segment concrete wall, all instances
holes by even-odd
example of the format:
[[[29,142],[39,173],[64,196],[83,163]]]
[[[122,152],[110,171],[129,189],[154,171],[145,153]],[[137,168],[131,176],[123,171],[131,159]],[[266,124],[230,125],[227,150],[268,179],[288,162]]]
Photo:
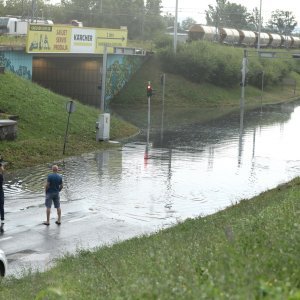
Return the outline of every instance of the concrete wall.
[[[0,141],[5,140],[12,140],[16,139],[17,135],[17,122],[13,120],[0,120]]]
[[[107,64],[106,88],[106,111],[110,100],[117,94],[118,94],[121,90],[131,78],[134,73],[139,69],[145,60],[144,56],[125,55],[121,55],[108,55]]]
[[[31,80],[32,78],[32,55],[27,54],[23,51],[11,51],[5,50],[7,51],[0,51],[0,66],[4,66],[6,70],[10,71],[24,78]]]
[[[12,51],[0,49],[0,65],[5,66],[5,70],[8,70],[24,78],[31,80],[52,91],[79,101],[85,104],[100,108],[101,94],[101,84],[102,56],[92,56],[87,54],[83,56],[58,55],[56,56],[33,56],[22,51]],[[132,76],[141,66],[145,60],[145,56],[133,55],[109,54],[107,61],[106,93],[105,106],[106,111],[111,100],[126,84],[130,80]]]

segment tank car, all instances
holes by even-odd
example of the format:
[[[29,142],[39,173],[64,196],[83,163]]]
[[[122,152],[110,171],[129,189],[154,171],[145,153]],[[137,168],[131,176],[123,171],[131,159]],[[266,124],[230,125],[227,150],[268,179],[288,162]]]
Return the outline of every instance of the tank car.
[[[295,48],[300,48],[300,38],[298,37],[293,36],[291,37],[293,41],[292,44],[292,46],[290,47]]]
[[[293,40],[292,37],[287,35],[283,35],[282,38],[283,36],[283,42],[281,46],[281,47],[286,48],[292,48],[293,44]]]
[[[197,24],[195,24],[191,26],[188,31],[188,37],[189,41],[198,40],[217,41],[219,40],[219,32],[217,28],[212,26],[208,26]]]
[[[237,29],[227,28],[220,28],[219,33],[220,31],[220,43],[231,45],[239,45],[241,42],[241,37],[239,32]]]
[[[257,37],[254,31],[240,30],[239,29],[240,37],[240,44],[245,47],[254,47],[256,43],[257,39]]]
[[[282,45],[284,41],[284,39],[282,35],[273,33],[269,33],[270,38],[270,42],[269,46],[273,48],[280,48]]]

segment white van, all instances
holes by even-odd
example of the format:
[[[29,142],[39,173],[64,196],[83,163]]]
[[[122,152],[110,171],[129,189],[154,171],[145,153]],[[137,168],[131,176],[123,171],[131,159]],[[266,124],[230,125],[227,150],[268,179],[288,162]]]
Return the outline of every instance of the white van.
[[[4,277],[7,271],[7,260],[4,252],[0,249],[0,276]]]

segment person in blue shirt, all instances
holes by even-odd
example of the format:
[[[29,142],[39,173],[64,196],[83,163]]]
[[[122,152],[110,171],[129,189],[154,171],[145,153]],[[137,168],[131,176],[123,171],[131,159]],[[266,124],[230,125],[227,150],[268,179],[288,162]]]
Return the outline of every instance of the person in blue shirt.
[[[4,180],[3,176],[4,168],[2,163],[0,163],[0,211],[1,221],[0,232],[3,233],[4,231],[4,195],[3,184]]]
[[[50,225],[50,216],[52,203],[53,201],[54,206],[57,210],[57,215],[58,217],[56,222],[57,226],[61,224],[61,217],[60,198],[60,194],[59,194],[63,187],[62,175],[57,174],[58,170],[58,166],[53,164],[52,169],[52,173],[48,175],[47,180],[47,182],[45,186],[45,191],[46,195],[45,199],[46,213],[47,220],[42,224],[46,225]]]

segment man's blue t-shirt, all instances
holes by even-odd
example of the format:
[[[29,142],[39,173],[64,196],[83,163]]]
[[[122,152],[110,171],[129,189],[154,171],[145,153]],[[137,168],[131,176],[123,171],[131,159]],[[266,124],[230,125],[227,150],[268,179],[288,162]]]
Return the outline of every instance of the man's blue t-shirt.
[[[62,185],[62,177],[59,175],[55,173],[48,175],[47,182],[49,182],[49,187],[47,191],[47,193],[59,192],[60,190],[60,185]]]

